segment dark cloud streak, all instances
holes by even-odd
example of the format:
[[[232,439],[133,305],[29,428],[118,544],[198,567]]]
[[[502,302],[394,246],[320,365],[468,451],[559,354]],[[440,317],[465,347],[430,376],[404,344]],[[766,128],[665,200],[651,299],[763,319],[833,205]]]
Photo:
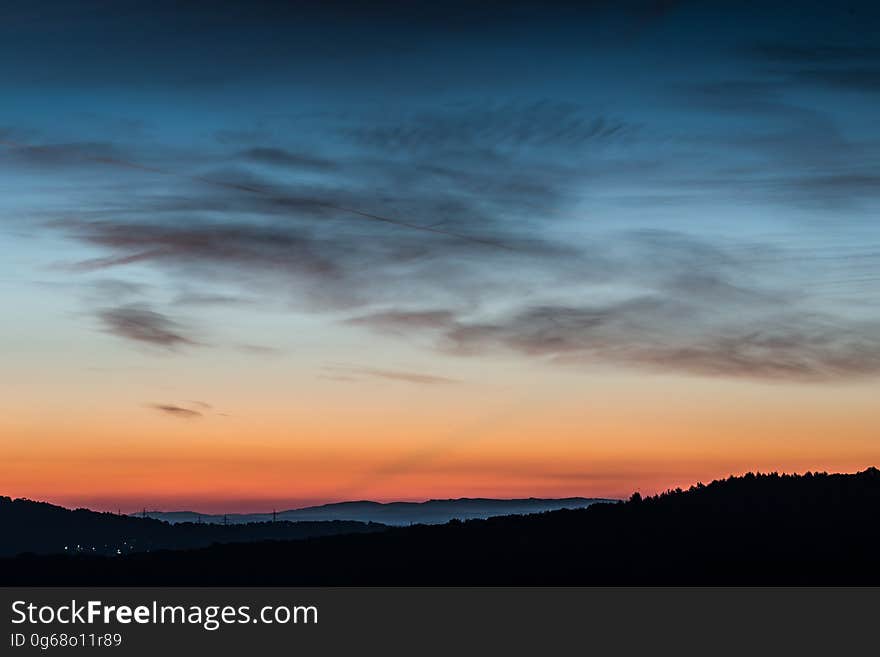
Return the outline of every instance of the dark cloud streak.
[[[546,306],[529,308],[490,323],[475,323],[462,320],[451,320],[421,329],[436,331],[438,349],[463,356],[483,355],[489,351],[503,349],[569,366],[620,365],[646,369],[717,377],[799,381],[820,381],[880,375],[880,323],[865,322],[842,325],[829,317],[806,314],[765,313],[752,321],[729,320],[713,326],[707,309],[672,299],[649,298],[607,306]],[[380,326],[388,328],[392,314],[385,314]],[[357,321],[369,325],[372,318],[364,317]]]
[[[457,379],[430,374],[397,370],[365,367],[337,366],[326,366],[325,370],[331,373],[332,377],[341,380],[355,380],[359,377],[368,377],[415,384],[420,385],[444,385],[460,383]]]
[[[151,404],[150,407],[155,410],[164,414],[183,419],[194,419],[204,417],[201,412],[188,408],[170,404]]]
[[[100,310],[97,314],[107,332],[131,341],[171,349],[186,346],[192,346],[198,343],[184,334],[177,323],[162,314],[142,305],[128,305],[119,307]]]

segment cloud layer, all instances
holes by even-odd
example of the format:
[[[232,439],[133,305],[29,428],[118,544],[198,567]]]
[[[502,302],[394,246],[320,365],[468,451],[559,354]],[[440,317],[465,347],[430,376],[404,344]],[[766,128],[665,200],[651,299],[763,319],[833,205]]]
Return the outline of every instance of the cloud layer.
[[[279,5],[273,15],[218,12],[207,29],[198,11],[180,10],[175,30],[162,36],[195,52],[185,63],[155,58],[141,69],[107,60],[70,46],[82,59],[76,73],[49,89],[85,88],[108,104],[105,117],[78,116],[36,129],[25,111],[0,128],[0,163],[22,191],[5,209],[17,231],[64,242],[54,269],[83,283],[85,303],[100,329],[129,343],[175,353],[209,343],[198,318],[215,312],[238,313],[252,327],[265,309],[320,317],[326,322],[470,359],[494,351],[577,367],[622,367],[698,375],[796,381],[842,379],[880,374],[880,313],[872,294],[880,269],[880,234],[877,229],[880,147],[875,116],[880,51],[861,26],[874,9],[866,4],[859,15],[827,9],[821,21],[809,11],[778,14],[724,19],[708,48],[698,26],[724,15],[697,2],[623,2],[506,4],[362,8],[332,4],[291,10]],[[442,377],[379,365],[335,374],[424,384],[451,383]],[[127,84],[164,107],[161,119],[131,116]],[[239,335],[228,340],[240,353],[275,355],[264,336]],[[115,17],[83,17],[85,33],[113,41]],[[164,5],[136,10],[158,17],[171,9]],[[25,32],[35,26],[26,11],[16,19]]]

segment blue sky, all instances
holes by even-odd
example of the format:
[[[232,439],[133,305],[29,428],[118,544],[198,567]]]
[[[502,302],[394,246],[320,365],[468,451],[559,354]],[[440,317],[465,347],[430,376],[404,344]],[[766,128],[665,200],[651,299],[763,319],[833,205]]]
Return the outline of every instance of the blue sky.
[[[92,310],[108,330],[106,308],[128,307],[174,323],[167,296],[260,297],[259,303],[288,303],[307,312],[342,312],[359,322],[381,313],[447,312],[432,329],[453,351],[503,347],[568,359],[593,358],[708,373],[757,375],[777,343],[779,376],[845,376],[880,369],[873,296],[878,260],[877,198],[880,49],[876,45],[876,11],[867,5],[773,7],[718,3],[596,3],[589,6],[517,4],[354,8],[350,6],[218,5],[210,14],[190,5],[130,3],[37,4],[14,11],[2,28],[4,95],[4,242],[10,251],[30,252],[43,266],[72,268],[65,281],[81,280],[84,296],[109,295]],[[122,285],[101,288],[94,275],[124,277],[128,263],[144,265],[137,275],[165,292],[165,305]],[[5,279],[30,279],[35,274],[7,264]]]
[[[6,308],[0,334],[5,359],[9,433],[22,436],[10,461],[35,469],[30,447],[112,426],[153,427],[146,414],[169,420],[192,450],[234,434],[207,424],[234,415],[272,428],[266,444],[314,455],[319,440],[305,431],[281,438],[278,427],[331,423],[336,411],[350,423],[318,432],[327,445],[346,445],[359,422],[377,437],[384,417],[406,427],[416,453],[434,453],[432,438],[446,419],[475,424],[476,400],[498,412],[520,387],[536,419],[550,399],[577,405],[586,391],[615,391],[607,406],[624,416],[634,396],[649,409],[670,390],[699,400],[706,391],[718,408],[757,413],[741,393],[775,400],[766,418],[787,418],[794,400],[815,410],[814,427],[836,422],[842,394],[862,427],[880,368],[880,198],[880,15],[872,3],[762,3],[681,1],[424,3],[36,2],[6,10],[0,28],[0,284]],[[73,438],[64,443],[71,464],[91,453]],[[394,437],[377,452],[411,462]],[[847,452],[862,458],[868,445],[858,431]],[[692,450],[713,440],[694,428]],[[171,455],[144,439],[143,454]],[[723,474],[743,464],[724,461],[716,469]],[[775,428],[752,434],[771,444]],[[272,454],[249,442],[249,454]],[[813,403],[819,385],[827,405]]]

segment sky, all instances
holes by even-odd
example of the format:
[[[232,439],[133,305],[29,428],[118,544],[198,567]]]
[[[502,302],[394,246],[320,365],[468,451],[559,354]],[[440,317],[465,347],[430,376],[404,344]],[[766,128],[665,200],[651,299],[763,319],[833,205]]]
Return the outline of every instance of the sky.
[[[667,1],[371,3],[37,1],[2,10],[0,61],[0,494],[95,508],[256,511],[351,499],[402,500],[460,497],[629,496],[749,471],[852,471],[880,464],[880,221],[880,10],[872,3]]]

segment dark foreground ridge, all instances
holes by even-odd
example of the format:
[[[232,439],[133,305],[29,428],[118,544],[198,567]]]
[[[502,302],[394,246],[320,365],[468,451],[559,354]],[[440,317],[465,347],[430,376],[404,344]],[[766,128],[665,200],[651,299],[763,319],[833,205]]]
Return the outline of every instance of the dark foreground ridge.
[[[385,530],[382,524],[343,521],[275,522],[260,522],[233,525],[190,523],[172,524],[158,520],[97,512],[85,509],[72,510],[46,503],[0,496],[0,558],[27,552],[42,554],[64,553],[74,554],[117,555],[163,549],[181,549],[203,547],[222,542],[250,542],[270,539],[290,540],[320,536]]]
[[[64,556],[24,556],[0,561],[0,583],[11,584],[313,585],[700,584],[880,584],[880,569],[876,558],[880,537],[880,471],[872,468],[857,474],[745,475],[643,499],[636,495],[628,502],[593,505],[585,509],[391,529],[376,533],[245,544],[225,544],[197,550],[144,553],[120,557]]]

